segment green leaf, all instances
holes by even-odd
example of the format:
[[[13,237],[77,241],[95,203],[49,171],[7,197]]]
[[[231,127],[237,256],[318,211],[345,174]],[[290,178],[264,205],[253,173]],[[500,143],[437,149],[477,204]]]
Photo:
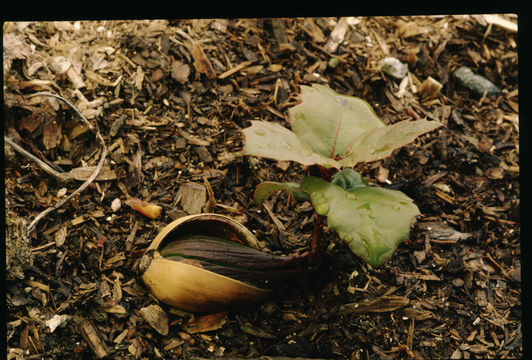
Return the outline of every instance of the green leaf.
[[[245,137],[245,143],[242,151],[244,155],[249,155],[270,158],[283,161],[295,161],[305,165],[319,164],[329,167],[340,165],[337,162],[314,152],[308,145],[304,143],[290,130],[278,124],[274,123],[254,120],[251,127],[242,130]]]
[[[296,200],[301,201],[311,201],[307,193],[299,189],[299,184],[294,182],[263,182],[256,187],[254,194],[254,199],[256,203],[260,206],[270,195],[277,191],[282,191],[280,190],[289,191],[293,195]]]
[[[345,154],[343,159],[339,160],[339,164],[343,167],[351,167],[360,162],[369,162],[385,158],[391,155],[393,151],[415,140],[419,136],[443,125],[434,121],[421,120],[411,121],[406,120],[381,128],[373,129],[365,132],[352,141],[349,148],[345,150]]]
[[[289,161],[295,161],[305,165],[317,164],[329,168],[351,167],[360,162],[374,161],[388,157],[394,150],[407,144],[417,137],[442,125],[438,122],[425,120],[403,121],[387,126],[380,120],[368,103],[359,98],[338,94],[326,86],[315,84],[311,87],[301,85],[302,102],[289,110],[292,131],[278,124],[260,121],[252,121],[252,126],[243,130],[245,140],[243,154]]]
[[[367,182],[363,178],[359,173],[352,169],[344,169],[336,174],[331,181],[332,184],[339,186],[345,190],[351,191],[357,188],[362,187],[368,186]]]
[[[417,207],[409,197],[399,191],[369,186],[357,185],[346,189],[317,177],[306,177],[299,188],[308,192],[315,210],[319,214],[327,217],[328,226],[335,230],[343,241],[347,243],[352,252],[363,258],[372,266],[379,266],[390,257],[400,243],[408,239],[411,223],[419,211]],[[345,179],[355,175],[354,169],[340,175]],[[341,181],[342,184],[358,182],[354,178],[348,181]],[[337,179],[337,184],[341,183]]]
[[[338,154],[342,155],[351,142],[368,130],[385,127],[385,125],[375,113],[371,106],[365,101],[359,98],[338,94],[328,87],[314,83],[312,87],[301,86],[301,92],[302,102],[289,110],[289,115],[292,129],[296,135],[303,143],[307,144],[317,153],[327,157],[333,157]]]

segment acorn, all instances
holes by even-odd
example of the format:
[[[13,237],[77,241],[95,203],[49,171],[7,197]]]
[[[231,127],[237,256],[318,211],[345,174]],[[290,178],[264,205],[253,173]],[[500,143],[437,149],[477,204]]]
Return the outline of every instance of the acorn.
[[[264,252],[255,236],[243,225],[226,216],[210,213],[182,217],[165,226],[158,234],[148,248],[141,260],[139,268],[144,282],[152,294],[161,301],[176,308],[192,312],[213,312],[258,302],[266,298],[281,281],[286,282],[286,278],[306,272],[306,253],[283,256]]]

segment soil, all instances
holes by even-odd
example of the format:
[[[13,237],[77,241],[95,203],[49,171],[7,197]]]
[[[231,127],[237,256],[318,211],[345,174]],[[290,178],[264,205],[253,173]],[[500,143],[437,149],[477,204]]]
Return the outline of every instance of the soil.
[[[7,253],[7,359],[302,358],[345,359],[518,358],[522,357],[518,90],[516,17],[511,15],[481,16],[449,16],[330,18],[157,20],[145,21],[8,22],[4,24],[4,134],[33,155],[76,180],[63,181],[5,143],[5,191],[7,214],[18,219],[16,241],[20,242],[20,229],[80,186],[97,166],[104,150],[94,132],[100,132],[108,150],[101,176],[56,210],[43,217],[26,239],[30,248]],[[327,226],[322,234],[329,243],[320,269],[301,278],[290,279],[263,303],[211,314],[194,314],[175,309],[150,297],[135,268],[147,246],[164,225],[188,213],[205,211],[211,186],[216,204],[213,211],[235,218],[254,232],[267,251],[284,254],[307,251],[314,226],[313,210],[309,202],[293,204],[284,192],[272,196],[265,208],[256,206],[251,195],[260,181],[299,181],[312,170],[297,164],[242,156],[242,130],[255,118],[289,126],[287,110],[299,102],[300,84],[325,83],[337,92],[366,99],[385,123],[421,118],[442,122],[446,126],[424,135],[386,159],[354,167],[371,184],[401,190],[415,201],[423,215],[411,229],[410,237],[385,264],[374,269],[351,252]],[[501,90],[492,96],[480,96],[458,83],[451,73],[462,65],[495,84]],[[381,72],[381,60],[389,55],[401,61],[410,70],[403,81]],[[152,220],[124,203],[132,196],[162,207],[162,215]],[[30,95],[42,91],[58,94],[70,102],[95,128],[80,121],[74,110],[56,98]]]

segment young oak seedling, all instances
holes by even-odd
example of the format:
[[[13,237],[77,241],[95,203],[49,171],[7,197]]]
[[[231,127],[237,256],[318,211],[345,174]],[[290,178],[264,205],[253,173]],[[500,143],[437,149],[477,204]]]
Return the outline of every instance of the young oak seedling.
[[[367,184],[359,173],[352,169],[357,163],[375,161],[388,157],[395,150],[413,141],[421,135],[442,126],[439,122],[426,120],[402,121],[389,125],[383,123],[368,103],[359,98],[339,94],[324,85],[313,84],[312,87],[301,85],[302,102],[289,110],[290,130],[276,123],[254,120],[251,126],[243,130],[244,138],[243,154],[286,161],[293,161],[309,166],[316,165],[320,170],[321,177],[307,176],[300,184],[293,182],[265,182],[258,185],[254,194],[255,201],[260,205],[274,192],[284,190],[291,192],[297,200],[310,200],[317,214],[315,231],[311,245],[311,252],[320,252],[320,232],[325,217],[329,227],[335,230],[342,240],[347,243],[352,252],[363,258],[372,266],[378,266],[390,258],[399,244],[408,239],[411,223],[419,213],[419,209],[410,198],[400,191],[371,186]]]

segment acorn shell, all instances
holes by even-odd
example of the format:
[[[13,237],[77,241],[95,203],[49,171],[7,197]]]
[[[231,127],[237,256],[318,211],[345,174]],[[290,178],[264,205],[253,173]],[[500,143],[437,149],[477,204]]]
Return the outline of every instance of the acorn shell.
[[[164,258],[158,252],[164,245],[182,235],[197,233],[210,236],[214,236],[239,243],[260,250],[259,242],[247,228],[228,217],[222,215],[206,213],[187,216],[178,219],[165,226],[158,234],[148,248],[142,262],[144,262],[142,279],[153,295],[162,301],[174,307],[193,312],[213,312],[240,305],[250,304],[261,300],[271,293],[271,290],[263,289],[186,263]]]

